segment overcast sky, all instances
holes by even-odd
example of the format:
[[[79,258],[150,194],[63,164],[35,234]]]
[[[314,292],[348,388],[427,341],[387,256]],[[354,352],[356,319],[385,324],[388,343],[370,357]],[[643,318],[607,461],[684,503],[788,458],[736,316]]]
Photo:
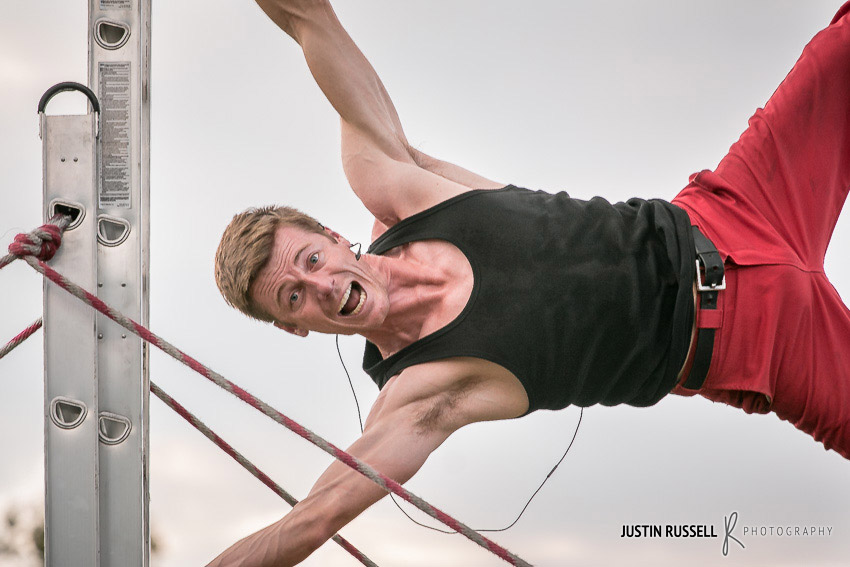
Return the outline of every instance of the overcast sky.
[[[350,0],[336,3],[339,16],[377,70],[394,99],[410,142],[427,152],[501,181],[585,198],[674,197],[692,172],[714,167],[792,66],[804,45],[839,9],[839,1],[566,1],[554,2]],[[370,217],[347,187],[339,161],[338,119],[313,82],[298,48],[249,0],[153,1],[150,323],[153,330],[339,446],[347,446],[359,433],[354,403],[330,336],[294,337],[242,317],[220,300],[211,272],[218,238],[232,214],[254,204],[285,203],[304,209],[354,241],[369,241]],[[850,554],[850,463],[772,415],[755,416],[698,398],[668,397],[652,408],[589,408],[571,452],[515,528],[493,538],[535,565],[841,565]],[[86,2],[45,0],[9,3],[0,20],[0,247],[41,222],[41,146],[37,134],[36,102],[49,85],[66,80],[86,81]],[[152,565],[172,567],[203,564],[232,542],[284,515],[287,506],[154,398],[151,404],[151,520],[165,551]],[[566,447],[578,420],[577,408],[469,427],[451,437],[409,484],[409,488],[475,528],[508,525]],[[202,418],[297,497],[303,498],[330,458],[155,351],[150,377]],[[0,505],[38,501],[43,488],[42,341],[40,334],[1,362]],[[503,562],[463,538],[432,533],[410,523],[387,500],[374,507],[341,532],[381,566],[498,566]],[[723,559],[720,539],[620,539],[623,524],[707,524],[722,532],[723,516],[739,513],[739,526],[831,526],[829,537],[746,537]],[[20,262],[0,272],[0,340],[5,341],[41,314],[41,280],[26,265]],[[827,256],[827,272],[844,298],[850,297],[850,216],[844,212]],[[360,368],[363,339],[343,336],[340,345],[363,408],[370,406],[378,391]],[[318,566],[357,564],[334,544],[328,544],[303,564]],[[56,103],[83,108],[72,96]]]

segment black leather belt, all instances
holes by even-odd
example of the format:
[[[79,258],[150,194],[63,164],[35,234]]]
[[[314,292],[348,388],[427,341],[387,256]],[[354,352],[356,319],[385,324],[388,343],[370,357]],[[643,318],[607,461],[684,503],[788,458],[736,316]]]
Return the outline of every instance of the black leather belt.
[[[722,312],[718,310],[718,300],[719,292],[726,289],[725,273],[722,258],[713,243],[701,233],[697,226],[692,226],[696,255],[696,279],[700,313],[697,327],[697,342],[692,366],[687,378],[682,385],[685,389],[697,390],[701,388],[709,371],[712,357],[716,329],[720,327]]]

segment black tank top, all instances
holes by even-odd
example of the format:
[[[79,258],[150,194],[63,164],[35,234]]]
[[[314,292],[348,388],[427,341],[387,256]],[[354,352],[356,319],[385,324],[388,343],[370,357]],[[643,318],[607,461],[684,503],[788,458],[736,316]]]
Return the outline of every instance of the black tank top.
[[[412,241],[439,239],[453,244],[468,258],[475,282],[468,303],[458,317],[444,327],[383,359],[376,346],[367,340],[363,368],[380,387],[406,367],[434,360],[462,356],[481,358],[503,366],[517,377],[527,391],[531,411],[597,404],[647,406],[656,403],[671,390],[687,354],[694,315],[692,293],[694,256],[689,217],[683,210],[665,201],[633,199],[613,205],[599,197],[587,201],[570,198],[565,192],[554,194],[509,186],[499,190],[474,190],[457,196],[403,220],[389,229],[370,246],[368,253],[379,254]]]

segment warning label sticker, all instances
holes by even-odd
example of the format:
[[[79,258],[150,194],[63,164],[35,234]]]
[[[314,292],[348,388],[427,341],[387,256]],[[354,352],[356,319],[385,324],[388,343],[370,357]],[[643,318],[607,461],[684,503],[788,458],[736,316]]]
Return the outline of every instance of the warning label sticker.
[[[132,6],[132,0],[100,0],[100,9],[130,9]]]
[[[129,62],[99,62],[99,95],[101,106],[101,170],[99,192],[99,207],[131,208],[131,166],[130,143],[131,97],[131,66]]]

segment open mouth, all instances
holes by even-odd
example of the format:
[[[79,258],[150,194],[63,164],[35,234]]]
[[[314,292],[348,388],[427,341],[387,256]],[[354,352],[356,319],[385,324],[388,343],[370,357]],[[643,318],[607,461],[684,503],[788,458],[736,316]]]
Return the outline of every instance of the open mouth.
[[[357,282],[352,281],[349,285],[340,302],[338,312],[341,316],[352,316],[357,314],[361,311],[366,299],[366,292]]]

